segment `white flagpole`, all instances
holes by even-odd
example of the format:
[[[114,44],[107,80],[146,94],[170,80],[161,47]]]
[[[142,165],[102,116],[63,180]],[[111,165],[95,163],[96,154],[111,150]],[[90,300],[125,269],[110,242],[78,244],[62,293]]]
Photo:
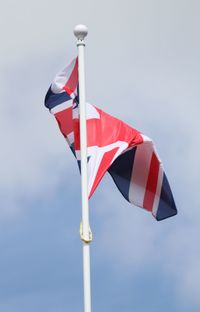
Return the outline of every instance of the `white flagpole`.
[[[85,44],[84,39],[87,35],[88,31],[86,25],[77,25],[74,30],[74,34],[77,38],[78,56],[78,63],[79,85],[79,101],[80,123],[80,134],[81,156],[81,175],[82,209],[82,225],[80,230],[81,238],[83,242],[83,272],[84,294],[84,312],[91,312],[91,295],[90,272],[90,248],[89,244],[91,240],[91,236],[89,224],[88,193],[88,185],[87,162],[87,139],[86,116],[86,111],[85,88],[85,79],[84,56],[84,50]]]

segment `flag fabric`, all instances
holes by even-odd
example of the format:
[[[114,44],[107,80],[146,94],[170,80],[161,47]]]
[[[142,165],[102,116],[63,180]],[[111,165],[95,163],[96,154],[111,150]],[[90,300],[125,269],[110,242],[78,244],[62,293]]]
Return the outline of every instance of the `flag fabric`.
[[[90,198],[104,175],[108,171],[112,177],[116,185],[126,200],[135,205],[145,209],[153,214],[158,221],[176,215],[177,211],[171,190],[160,159],[153,144],[152,140],[137,130],[131,127],[117,118],[111,116],[95,106],[86,102],[87,136],[88,176],[88,198]],[[65,138],[78,162],[80,170],[80,139],[79,116],[78,81],[78,59],[76,58],[63,70],[57,74],[46,95],[45,100],[45,105],[55,117],[58,123],[61,132]]]

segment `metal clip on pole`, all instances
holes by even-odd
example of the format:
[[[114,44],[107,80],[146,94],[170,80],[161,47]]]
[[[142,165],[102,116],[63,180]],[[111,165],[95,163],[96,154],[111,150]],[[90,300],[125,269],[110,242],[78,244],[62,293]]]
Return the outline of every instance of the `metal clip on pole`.
[[[90,226],[89,227],[89,239],[86,239],[83,234],[83,226],[81,221],[80,226],[80,238],[83,242],[88,243],[92,242],[93,238],[92,232]]]

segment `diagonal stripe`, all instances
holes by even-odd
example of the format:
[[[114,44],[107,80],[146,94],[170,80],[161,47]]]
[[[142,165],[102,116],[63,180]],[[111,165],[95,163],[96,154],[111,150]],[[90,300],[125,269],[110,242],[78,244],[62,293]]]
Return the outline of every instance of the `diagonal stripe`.
[[[90,199],[90,197],[94,192],[99,183],[107,170],[107,169],[111,164],[115,155],[119,148],[117,147],[109,151],[104,153],[103,157],[99,166],[98,169],[95,179],[93,183],[92,188],[90,192],[89,197]]]
[[[70,76],[67,82],[66,83],[63,88],[67,93],[67,94],[71,95],[71,93],[73,93],[77,86],[78,82],[78,58],[76,58],[75,64]]]
[[[61,132],[66,139],[67,135],[73,132],[73,128],[72,111],[72,107],[69,108],[57,113],[54,115],[57,121]]]
[[[64,102],[56,106],[50,110],[52,114],[53,112],[54,116],[56,113],[61,112],[64,110],[65,110],[71,107],[72,105],[72,100],[66,102]]]

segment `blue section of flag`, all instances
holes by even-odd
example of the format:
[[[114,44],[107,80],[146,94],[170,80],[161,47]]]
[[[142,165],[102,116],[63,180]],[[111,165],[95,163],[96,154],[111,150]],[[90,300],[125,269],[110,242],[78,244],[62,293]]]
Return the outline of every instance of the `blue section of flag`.
[[[76,157],[75,152],[74,144],[73,142],[70,146],[70,148],[74,156]]]
[[[156,215],[156,219],[159,221],[175,215],[177,214],[177,211],[175,203],[170,187],[168,180],[165,174],[165,172],[163,176],[163,181],[162,186],[158,208]]]
[[[50,87],[46,95],[45,100],[45,106],[49,109],[51,109],[58,105],[63,103],[69,100],[71,100],[71,97],[65,92],[60,93],[56,94],[52,92],[51,87]]]
[[[135,154],[137,147],[135,147],[120,155],[113,163],[108,170],[108,171],[112,177],[116,185],[121,193],[125,198],[125,199],[129,201],[129,190],[132,172],[132,169],[134,161]]]

